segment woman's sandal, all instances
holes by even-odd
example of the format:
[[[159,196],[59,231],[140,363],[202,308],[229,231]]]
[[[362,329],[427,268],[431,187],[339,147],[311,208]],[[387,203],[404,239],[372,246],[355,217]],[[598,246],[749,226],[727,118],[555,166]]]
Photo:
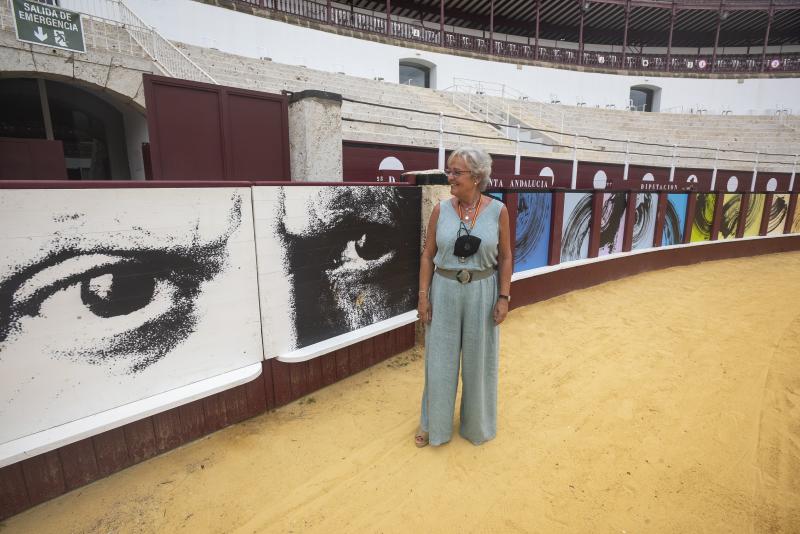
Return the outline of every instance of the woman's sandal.
[[[429,433],[421,430],[418,430],[415,435],[415,443],[416,447],[421,448],[427,446],[429,443]]]

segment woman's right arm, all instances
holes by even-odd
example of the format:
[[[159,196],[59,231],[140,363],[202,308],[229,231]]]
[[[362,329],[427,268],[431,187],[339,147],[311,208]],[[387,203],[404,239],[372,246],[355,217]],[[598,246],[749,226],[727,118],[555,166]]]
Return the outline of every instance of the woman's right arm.
[[[437,252],[436,237],[436,230],[439,213],[439,203],[433,209],[427,228],[426,239],[420,260],[418,309],[419,319],[429,324],[432,319],[432,307],[429,298],[429,294],[431,282],[434,270],[434,265],[433,260]]]

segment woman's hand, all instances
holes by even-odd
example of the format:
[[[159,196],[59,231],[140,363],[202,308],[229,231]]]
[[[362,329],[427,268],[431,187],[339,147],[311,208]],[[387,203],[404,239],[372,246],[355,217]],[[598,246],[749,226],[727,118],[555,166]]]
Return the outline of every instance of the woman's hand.
[[[494,322],[497,325],[501,324],[505,319],[508,313],[508,308],[509,304],[507,299],[503,298],[499,298],[496,303],[493,313]]]
[[[427,294],[420,293],[418,301],[418,310],[419,320],[423,321],[426,323],[430,323],[432,319],[432,306],[428,297]]]

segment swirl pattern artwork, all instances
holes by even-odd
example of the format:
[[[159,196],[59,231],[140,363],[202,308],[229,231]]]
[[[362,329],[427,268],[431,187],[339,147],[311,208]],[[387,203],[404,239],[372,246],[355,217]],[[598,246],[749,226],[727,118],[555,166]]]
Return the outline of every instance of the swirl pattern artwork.
[[[519,193],[518,197],[514,267],[515,272],[527,270],[547,265],[552,204],[552,193]]]

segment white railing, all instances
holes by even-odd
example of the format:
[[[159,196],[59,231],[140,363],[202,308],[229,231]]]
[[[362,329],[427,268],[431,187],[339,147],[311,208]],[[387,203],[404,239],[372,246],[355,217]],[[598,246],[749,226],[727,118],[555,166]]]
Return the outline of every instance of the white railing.
[[[444,90],[450,93],[452,103],[472,116],[495,126],[507,139],[511,139],[515,134],[516,129],[509,124],[521,115],[521,107],[524,96],[520,93],[502,84],[496,84],[460,78],[454,78],[454,84]]]
[[[696,104],[692,106],[677,106],[659,109],[660,113],[680,114],[707,115],[720,115],[725,116],[733,114],[731,109],[726,107],[716,108],[709,107],[702,104]],[[752,116],[756,116],[775,117],[781,120],[794,115],[794,109],[781,105],[777,105],[773,108],[761,109],[749,109],[745,115]]]
[[[106,23],[117,24],[123,27],[165,74],[179,78],[212,83],[217,83],[215,79],[179,50],[168,40],[159,34],[154,28],[149,26],[121,0],[61,0],[61,7],[80,12],[86,15],[85,19],[98,19]]]
[[[216,80],[168,41],[153,28],[149,26],[121,0],[60,0],[60,7],[81,13],[84,29],[84,36],[87,47],[139,57],[146,57],[153,61],[164,74],[180,78],[217,84]],[[14,31],[13,17],[8,0],[0,0],[0,30]]]
[[[528,97],[521,92],[506,85],[459,78],[454,78],[454,84],[446,89],[452,104],[476,118],[489,124],[499,131],[506,139],[527,142],[528,150],[547,152],[552,151],[552,147],[555,143],[554,137],[536,130],[537,116],[531,116],[527,109]],[[541,111],[538,118],[541,123]]]

